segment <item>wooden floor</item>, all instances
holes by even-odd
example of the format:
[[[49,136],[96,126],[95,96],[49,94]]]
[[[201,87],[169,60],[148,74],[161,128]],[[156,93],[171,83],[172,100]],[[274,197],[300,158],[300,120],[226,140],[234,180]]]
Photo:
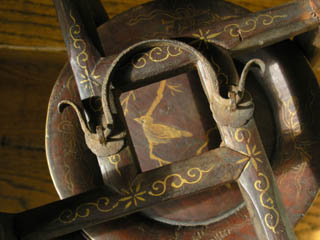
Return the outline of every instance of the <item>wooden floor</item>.
[[[44,145],[44,130],[47,104],[52,86],[66,60],[66,55],[64,45],[54,11],[52,1],[48,0],[15,1],[9,0],[2,0],[0,6],[0,127],[0,212],[17,212],[36,207],[53,201],[58,200],[47,166]],[[313,206],[297,226],[295,230],[299,240],[320,240],[320,197],[318,197]],[[111,17],[131,7],[148,1],[144,0],[102,0]],[[287,2],[287,0],[231,0],[254,11]],[[314,66],[315,72],[320,73],[319,63]]]

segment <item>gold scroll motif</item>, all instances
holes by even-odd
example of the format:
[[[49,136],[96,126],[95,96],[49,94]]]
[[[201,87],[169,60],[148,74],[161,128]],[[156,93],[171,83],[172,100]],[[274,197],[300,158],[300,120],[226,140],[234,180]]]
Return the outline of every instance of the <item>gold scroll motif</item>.
[[[155,62],[153,63],[163,62],[167,60],[167,59],[171,57],[175,57],[181,55],[183,52],[181,48],[169,46],[166,46],[165,49],[164,49],[160,47],[156,47],[152,48],[149,52],[144,53],[143,56],[141,56],[137,58],[133,58],[132,60],[132,64],[135,68],[140,69],[145,67],[148,61]]]
[[[120,177],[121,175],[121,173],[118,167],[118,164],[121,160],[121,158],[119,154],[115,154],[115,155],[110,156],[107,158],[110,164],[114,165],[116,171],[119,175]]]
[[[260,203],[263,207],[268,209],[272,211],[274,214],[269,213],[265,214],[264,219],[264,221],[266,225],[272,232],[277,233],[276,230],[277,225],[278,227],[279,221],[279,212],[275,209],[274,204],[274,200],[270,197],[264,200],[264,196],[270,188],[270,183],[268,177],[261,172],[260,173],[259,171],[258,176],[263,178],[264,180],[264,188],[261,180],[257,180],[254,182],[254,186],[257,191],[261,192],[259,196]]]
[[[184,178],[179,174],[171,174],[165,177],[164,180],[158,180],[152,183],[152,190],[148,192],[149,195],[154,196],[161,196],[166,193],[167,187],[167,183],[169,179],[175,179],[178,181],[172,181],[170,185],[172,187],[177,189],[181,188],[184,184],[195,184],[201,181],[202,178],[204,173],[207,173],[211,171],[214,167],[212,164],[208,170],[201,170],[201,169],[197,167],[189,169],[187,172],[188,177],[192,178],[188,180],[188,179]]]
[[[61,212],[58,219],[57,220],[62,223],[66,224],[74,222],[79,218],[85,218],[90,216],[91,212],[90,206],[95,208],[100,212],[105,213],[109,212],[118,207],[119,203],[115,203],[112,207],[108,207],[110,203],[110,199],[107,197],[101,197],[95,202],[85,203],[79,206],[73,211],[71,209],[67,209]]]
[[[288,17],[286,16],[288,15],[276,15],[272,16],[268,14],[261,14],[255,18],[251,18],[246,20],[244,25],[242,26],[240,26],[240,24],[233,23],[235,24],[229,24],[224,27],[224,31],[227,32],[229,32],[229,35],[234,38],[239,37],[240,34],[243,33],[248,33],[254,31],[257,27],[257,23],[261,20],[262,25],[267,26],[273,24],[275,19],[284,18]]]
[[[177,35],[180,35],[189,31],[196,28],[200,25],[203,26],[209,26],[216,22],[237,17],[238,16],[222,16],[216,13],[212,12],[212,10],[206,9],[200,9],[189,3],[186,7],[181,8],[177,8],[173,11],[165,11],[157,9],[149,12],[138,15],[130,19],[126,24],[130,26],[134,26],[143,22],[152,20],[159,16],[161,23],[164,27],[164,32],[155,32],[148,36],[148,38],[169,37],[174,33]],[[201,18],[201,24],[199,22]]]
[[[110,202],[110,198],[106,197],[102,197],[98,198],[96,202],[91,202],[82,204],[73,210],[69,209],[63,210],[56,220],[61,223],[66,224],[74,222],[79,218],[85,218],[90,216],[91,212],[91,208],[95,208],[97,210],[102,213],[107,213],[112,211],[115,209],[120,207],[125,210],[129,208],[133,205],[137,207],[139,204],[139,202],[145,202],[149,200],[144,196],[148,195],[152,197],[159,197],[165,194],[168,189],[167,185],[168,179],[178,179],[179,182],[172,182],[169,186],[176,189],[182,188],[186,184],[191,184],[191,185],[199,183],[203,178],[205,173],[209,173],[215,167],[212,165],[206,170],[199,168],[191,168],[187,170],[187,175],[189,179],[185,178],[179,173],[171,174],[165,177],[164,180],[157,180],[152,183],[152,189],[146,190],[141,189],[142,184],[141,182],[134,186],[131,186],[127,189],[121,189],[121,191],[124,195],[122,196],[112,204]],[[160,188],[162,191],[158,192]],[[161,188],[157,186],[158,184]]]
[[[90,92],[91,96],[94,96],[94,92],[93,85],[99,86],[100,85],[97,81],[100,77],[99,75],[95,75],[94,71],[93,70],[90,74],[86,64],[88,60],[87,47],[87,45],[85,41],[77,36],[77,35],[81,33],[81,28],[79,24],[78,25],[75,18],[72,14],[72,12],[70,9],[70,17],[73,23],[73,24],[69,29],[69,34],[73,42],[73,47],[80,50],[76,57],[76,62],[78,67],[79,67],[83,70],[81,74],[80,75],[82,79],[79,84],[83,84]]]
[[[193,33],[192,36],[198,39],[201,41],[205,42],[205,43],[207,47],[208,43],[213,42],[212,39],[216,38],[218,36],[223,33],[228,33],[230,37],[235,38],[241,37],[241,33],[248,33],[254,31],[257,27],[257,25],[261,19],[261,25],[267,26],[273,24],[275,19],[281,18],[285,18],[288,16],[286,15],[276,15],[274,16],[266,14],[262,14],[254,18],[247,19],[243,25],[237,24],[238,23],[229,24],[224,27],[223,31],[217,32],[212,33],[211,30],[203,31],[205,30],[200,29],[199,28],[198,33]]]
[[[283,161],[290,163],[290,160],[297,159],[299,164],[293,169],[297,172],[294,183],[296,186],[296,198],[299,198],[302,189],[301,180],[307,166],[312,159],[312,157],[308,150],[309,147],[313,145],[317,141],[313,140],[303,139],[305,125],[304,127],[298,117],[298,114],[301,110],[299,104],[298,99],[294,97],[288,98],[282,93],[275,88],[272,90],[279,96],[281,109],[280,114],[281,122],[283,126],[286,137],[289,137],[290,141],[290,145],[291,149],[289,151],[289,144],[287,147],[286,154],[282,154]],[[279,179],[279,184],[282,184],[284,174]]]
[[[173,126],[169,126],[164,124],[155,123],[152,115],[154,111],[163,98],[163,94],[166,88],[170,90],[172,95],[174,95],[174,92],[182,92],[178,87],[180,86],[172,85],[168,84],[166,80],[160,82],[156,97],[152,103],[146,114],[134,119],[137,122],[142,126],[144,134],[148,142],[149,150],[149,158],[158,161],[160,167],[161,166],[172,163],[159,157],[154,154],[153,150],[156,145],[169,143],[173,139],[185,137],[189,137],[193,136],[191,132],[179,129]]]
[[[246,150],[248,152],[238,151],[248,157],[246,157],[237,161],[238,164],[248,161],[248,162],[244,169],[248,168],[251,163],[259,176],[264,179],[265,187],[263,187],[261,179],[254,182],[254,188],[260,192],[259,198],[261,206],[270,210],[275,214],[267,213],[264,217],[264,221],[267,227],[276,234],[276,228],[279,222],[279,212],[275,209],[274,205],[274,201],[270,196],[265,201],[264,196],[270,188],[270,184],[269,180],[267,176],[261,172],[258,172],[258,163],[264,163],[259,157],[262,153],[262,151],[257,151],[257,147],[256,144],[250,144],[252,136],[251,132],[245,128],[238,128],[235,132],[235,138],[237,142],[241,143],[245,142]]]

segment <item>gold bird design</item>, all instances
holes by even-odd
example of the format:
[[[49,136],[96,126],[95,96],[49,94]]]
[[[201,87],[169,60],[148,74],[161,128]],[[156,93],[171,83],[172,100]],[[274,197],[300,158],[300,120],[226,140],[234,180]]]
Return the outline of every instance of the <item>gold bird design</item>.
[[[166,164],[169,164],[170,162],[162,159],[158,157],[153,154],[153,146],[160,144],[162,144],[169,143],[171,139],[175,139],[183,137],[191,137],[192,133],[162,124],[155,123],[153,122],[153,118],[150,116],[145,115],[138,118],[133,119],[141,124],[145,135],[149,144],[150,158],[158,161],[161,167],[162,166]]]

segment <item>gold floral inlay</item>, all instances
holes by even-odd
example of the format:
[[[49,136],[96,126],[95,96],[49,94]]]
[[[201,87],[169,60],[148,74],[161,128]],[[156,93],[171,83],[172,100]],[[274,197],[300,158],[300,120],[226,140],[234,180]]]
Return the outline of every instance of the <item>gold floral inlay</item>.
[[[235,132],[235,140],[240,143],[245,141],[245,144],[246,152],[242,151],[238,151],[241,153],[246,156],[246,157],[237,161],[237,164],[242,164],[240,163],[248,162],[245,167],[245,169],[249,167],[251,163],[257,172],[258,170],[258,162],[262,163],[263,162],[259,156],[262,154],[262,150],[257,150],[257,148],[256,144],[250,144],[252,135],[250,131],[248,129],[242,128],[238,128]]]
[[[247,165],[245,166],[245,170],[252,162],[252,164],[256,171],[258,171],[258,167],[257,162],[258,162],[262,163],[263,161],[257,156],[261,155],[262,151],[257,151],[257,149],[256,145],[253,145],[252,149],[248,144],[246,144],[246,148],[247,152],[240,151],[238,151],[244,155],[248,156],[244,158],[237,161],[237,164],[241,164],[241,163],[249,161]]]
[[[142,201],[144,202],[147,200],[141,196],[146,195],[146,191],[140,191],[141,189],[141,183],[139,183],[135,188],[134,190],[132,186],[130,186],[128,190],[126,189],[121,189],[121,192],[125,193],[127,196],[124,197],[119,200],[119,202],[127,202],[125,206],[125,209],[129,208],[133,203],[137,208],[138,204],[138,201]]]
[[[198,44],[197,48],[200,49],[202,44],[203,42],[208,50],[208,42],[210,42],[210,40],[220,35],[223,32],[211,33],[211,30],[208,30],[204,32],[202,29],[199,29],[198,33],[195,33],[191,35],[196,38],[197,38],[196,40],[190,43],[190,44],[197,43],[199,43]]]

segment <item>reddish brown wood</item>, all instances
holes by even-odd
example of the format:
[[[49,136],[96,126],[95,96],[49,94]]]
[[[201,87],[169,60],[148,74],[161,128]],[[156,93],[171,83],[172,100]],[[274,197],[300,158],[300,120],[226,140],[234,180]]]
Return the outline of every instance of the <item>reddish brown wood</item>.
[[[300,106],[313,101],[304,93],[302,94],[295,90],[296,86],[288,87],[298,83],[291,83],[292,79],[298,76],[295,69],[287,70],[286,65],[295,65],[307,75],[312,86],[314,78],[303,58],[294,47],[288,43],[282,46],[285,49],[272,48],[249,55],[243,55],[237,58],[242,61],[250,56],[259,57],[268,63],[268,78],[264,81],[260,81],[268,95],[268,100],[262,97],[262,107],[257,105],[256,109],[261,109],[262,113],[259,120],[258,113],[256,117],[259,129],[262,133],[264,144],[269,152],[277,173],[286,206],[290,206],[290,201],[302,197],[305,201],[296,203],[295,209],[289,209],[291,221],[295,222],[308,206],[314,197],[306,193],[310,191],[315,192],[317,179],[311,171],[309,161],[318,155],[314,138],[309,132],[312,127],[305,124],[310,120],[298,117],[297,106],[297,100],[291,101],[290,96],[299,95]],[[100,28],[100,35],[103,40],[106,56],[114,54],[133,43],[146,38],[163,37],[173,37],[175,33],[172,29],[178,30],[188,26],[194,30],[188,36],[187,42],[193,42],[197,48],[201,43],[203,49],[207,50],[208,42],[200,42],[201,34],[208,34],[202,29],[209,17],[216,17],[216,20],[235,16],[245,12],[226,3],[217,2],[215,8],[209,11],[202,0],[197,6],[190,5],[177,12],[179,3],[175,2],[169,8],[166,4],[156,5],[160,3],[150,4],[115,18]],[[210,209],[219,211],[204,217],[213,221],[212,217],[218,215],[224,219],[219,222],[205,227],[193,228],[180,228],[167,225],[150,224],[150,220],[142,220],[138,222],[133,219],[141,217],[133,216],[123,221],[119,226],[117,222],[89,230],[89,234],[97,239],[122,237],[123,238],[137,239],[148,237],[152,239],[161,239],[163,233],[165,238],[177,236],[182,239],[189,239],[200,234],[203,239],[208,239],[217,236],[225,235],[226,239],[254,239],[254,233],[243,209],[232,216],[227,216],[241,200],[240,196],[236,189],[227,192],[226,188],[213,193],[219,193],[219,197],[214,201],[226,203],[225,199],[233,199],[227,205],[223,206],[210,203],[202,208],[204,212]],[[158,112],[153,118],[160,122],[166,122],[184,132],[185,137],[184,141],[175,143],[185,147],[178,149],[185,149],[195,141],[194,134],[200,134],[197,127],[191,126],[185,121],[189,119],[199,118],[188,102],[191,98],[181,99],[171,94],[170,90],[166,94],[166,101],[159,107]],[[147,136],[136,122],[146,111],[146,102],[152,102],[159,88],[159,84],[136,90],[136,98],[135,107],[131,106],[135,115],[127,118],[128,128],[138,133],[131,134],[134,146],[143,141],[148,144]],[[194,204],[188,200],[183,205],[179,202],[175,211],[179,213],[172,215],[173,210],[172,206],[162,207],[160,212],[156,211],[148,215],[163,221],[180,222],[185,221],[186,216],[193,221],[204,221],[198,209],[193,212],[178,210]],[[186,93],[189,88],[190,95],[196,95],[195,99],[202,99],[198,91],[190,90],[194,82],[192,74],[177,77],[167,81],[174,84],[172,89],[176,89],[175,85],[181,82]],[[160,151],[162,146],[159,142],[155,153],[168,155],[172,154],[177,161],[181,158],[179,154],[191,155],[190,153],[177,150],[174,145],[172,151]],[[54,133],[55,124],[59,124],[61,116],[56,116],[53,110],[49,111],[50,120],[48,131],[48,136]],[[54,160],[52,154],[56,154],[56,142],[48,141],[49,161],[55,161],[51,166],[59,167],[59,160]],[[83,178],[73,166],[78,164],[77,159],[71,156],[63,161],[70,161],[69,170],[76,178]],[[296,127],[298,123],[308,127],[302,129],[309,144],[300,143]],[[149,169],[157,166],[150,166],[150,157],[143,161],[136,150],[142,168]],[[288,51],[295,55],[295,59],[298,63],[279,57],[288,55]],[[169,114],[170,106],[180,106],[180,108],[175,107],[179,119]],[[219,65],[217,69],[223,79],[228,70]],[[64,88],[66,79],[60,78],[55,88]],[[276,124],[276,129],[266,128],[266,123],[274,120]],[[263,111],[270,105],[274,112],[274,116]],[[282,188],[281,184],[287,181],[293,189]],[[260,95],[254,88],[252,92],[256,102]],[[63,190],[65,183],[62,179],[55,178]],[[206,127],[199,125],[204,129],[200,138],[204,143]],[[59,98],[51,102],[51,109],[55,109]],[[302,188],[300,181],[302,177],[307,180]],[[65,141],[61,135],[56,137],[56,141]],[[293,145],[292,154],[288,154],[289,145]],[[150,149],[145,148],[144,156],[148,156]],[[148,26],[148,23],[159,21],[157,25]],[[296,194],[283,194],[295,189]],[[60,174],[65,175],[66,171],[62,166]],[[279,137],[275,141],[272,137],[274,133]],[[118,30],[117,26],[122,23],[123,28]],[[122,229],[123,223],[128,225],[126,229]],[[55,89],[53,95],[61,93]],[[85,171],[83,167],[78,166],[80,171]],[[124,101],[127,96],[124,95],[120,101]],[[179,91],[171,90],[178,96]],[[287,166],[296,166],[299,170],[292,168]],[[207,195],[200,199],[210,199]],[[148,21],[144,20],[148,15],[150,13]],[[195,100],[194,105],[201,105]],[[82,186],[77,185],[77,192]],[[299,109],[305,109],[310,106],[305,106]],[[195,25],[189,25],[189,20]],[[138,137],[135,144],[134,137]],[[293,185],[291,177],[295,180]],[[168,209],[166,213],[161,210]],[[255,81],[260,76],[255,76]],[[179,104],[173,104],[175,100]],[[203,125],[211,125],[211,122]],[[193,201],[198,202],[199,198]],[[65,196],[71,194],[67,192]],[[208,111],[204,108],[203,112]]]

